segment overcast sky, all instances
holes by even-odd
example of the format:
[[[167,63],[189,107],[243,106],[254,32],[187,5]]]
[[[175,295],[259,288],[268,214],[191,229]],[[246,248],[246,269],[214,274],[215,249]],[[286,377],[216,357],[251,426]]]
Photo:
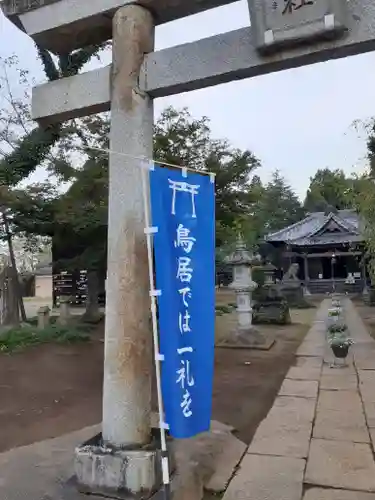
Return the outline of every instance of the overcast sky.
[[[348,173],[362,170],[365,163],[365,139],[352,128],[352,122],[357,119],[365,120],[375,115],[375,53],[304,67],[162,99],[156,100],[156,115],[167,105],[178,107],[187,106],[195,117],[209,116],[213,133],[217,138],[228,138],[235,147],[251,149],[261,161],[262,166],[258,173],[266,181],[273,170],[279,169],[300,196],[304,196],[310,178],[318,168],[342,168]],[[156,39],[157,49],[169,47],[249,25],[247,1],[243,0],[230,5],[158,27]],[[0,56],[8,56],[15,52],[19,57],[21,66],[30,70],[39,82],[43,77],[40,65],[36,59],[33,43],[12,25],[0,13]]]

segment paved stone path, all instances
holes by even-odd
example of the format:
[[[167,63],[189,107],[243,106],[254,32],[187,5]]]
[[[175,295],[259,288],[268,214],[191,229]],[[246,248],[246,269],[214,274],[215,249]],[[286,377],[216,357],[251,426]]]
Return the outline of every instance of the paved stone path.
[[[295,366],[291,367],[270,412],[260,425],[243,459],[224,496],[224,500],[375,500],[375,342],[369,335],[352,302],[348,298],[342,301],[350,334],[356,343],[352,348],[348,368],[331,369],[332,355],[325,339],[325,321],[331,301],[327,299],[323,301],[317,312],[316,319],[298,351]]]

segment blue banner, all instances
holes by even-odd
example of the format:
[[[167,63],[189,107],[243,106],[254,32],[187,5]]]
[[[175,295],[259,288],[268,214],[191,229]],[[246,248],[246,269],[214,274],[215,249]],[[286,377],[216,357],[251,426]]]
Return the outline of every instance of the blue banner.
[[[159,229],[154,236],[154,250],[156,277],[156,287],[162,294],[158,297],[160,353],[165,357],[161,364],[162,374],[162,390],[166,420],[172,436],[176,438],[188,438],[210,429],[214,357],[215,300],[215,204],[214,185],[209,176],[157,166],[150,173],[152,225]]]

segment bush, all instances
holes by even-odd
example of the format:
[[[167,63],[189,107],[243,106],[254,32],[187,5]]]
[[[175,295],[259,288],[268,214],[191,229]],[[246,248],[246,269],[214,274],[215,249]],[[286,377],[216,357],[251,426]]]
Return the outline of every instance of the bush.
[[[67,343],[80,342],[89,340],[88,328],[82,325],[76,326],[67,326],[51,325],[47,328],[43,330],[39,330],[30,324],[24,326],[10,329],[0,334],[0,352],[11,352],[31,346],[49,342],[62,343]]]
[[[253,324],[272,324],[281,325],[290,324],[291,322],[289,307],[287,301],[283,299],[274,300],[269,301],[257,302],[253,305]]]
[[[328,327],[328,333],[333,335],[342,333],[343,335],[347,330],[347,326],[344,324],[333,324]]]
[[[236,307],[236,305],[230,304],[226,305],[219,305],[215,307],[216,315],[218,316],[222,316],[222,315],[231,313]]]

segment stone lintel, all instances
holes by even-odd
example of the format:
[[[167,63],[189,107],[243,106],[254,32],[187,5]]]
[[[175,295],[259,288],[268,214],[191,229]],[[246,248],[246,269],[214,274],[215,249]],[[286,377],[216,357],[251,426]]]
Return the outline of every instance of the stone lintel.
[[[32,99],[32,110],[33,118],[46,124],[60,122],[70,119],[98,113],[108,111],[110,107],[110,95],[111,65],[106,67],[87,72],[80,75],[66,78],[43,84],[33,88]]]
[[[152,98],[162,97],[283,70],[371,51],[375,49],[375,5],[373,0],[354,0],[348,3],[350,23],[348,32],[340,39],[300,46],[292,50],[281,50],[272,55],[262,56],[257,50],[254,43],[251,28],[246,27],[193,42],[165,49],[148,54],[145,58],[141,73],[140,84],[141,90],[148,92]],[[110,96],[110,70],[106,68],[36,88],[33,92],[33,119],[54,122],[64,119],[83,116],[98,111],[109,110]],[[74,94],[82,95],[85,88],[89,94],[78,106]]]
[[[52,2],[40,2],[46,4],[36,8],[27,7],[27,1],[24,6],[12,8],[10,0],[6,0],[1,7],[5,14],[16,26],[22,29],[41,46],[56,53],[64,53],[91,44],[104,42],[112,38],[112,18],[118,9],[128,4],[139,3],[152,12],[157,25],[171,21],[230,3],[234,0],[192,0],[188,1],[164,0],[141,0],[137,2],[130,0],[60,0]]]

